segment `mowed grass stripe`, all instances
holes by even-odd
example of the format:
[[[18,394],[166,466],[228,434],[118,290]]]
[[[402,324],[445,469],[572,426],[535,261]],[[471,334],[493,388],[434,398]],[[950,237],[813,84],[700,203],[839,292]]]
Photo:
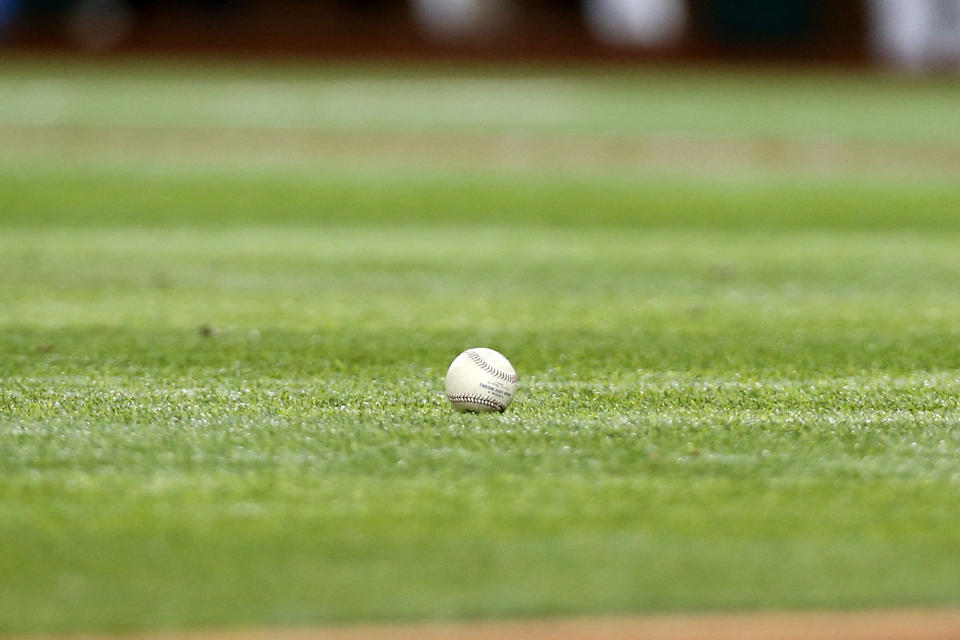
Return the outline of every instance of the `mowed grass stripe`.
[[[924,230],[936,232],[960,230],[960,192],[948,181],[787,180],[782,178],[739,180],[686,179],[674,177],[584,177],[543,174],[511,176],[496,171],[400,173],[392,176],[382,171],[347,173],[337,170],[266,175],[167,172],[61,169],[49,164],[32,169],[14,169],[0,173],[0,226],[102,226],[195,227],[281,225],[369,224],[393,226],[400,224],[595,227],[755,229]]]
[[[0,126],[117,126],[139,128],[191,125],[200,132],[221,129],[241,130],[398,132],[547,133],[579,133],[598,136],[691,135],[697,138],[851,140],[956,144],[960,139],[955,122],[955,105],[960,95],[960,85],[948,78],[915,78],[839,72],[784,73],[744,70],[591,68],[580,66],[470,66],[324,64],[185,64],[139,61],[87,65],[59,60],[6,62],[0,72]]]

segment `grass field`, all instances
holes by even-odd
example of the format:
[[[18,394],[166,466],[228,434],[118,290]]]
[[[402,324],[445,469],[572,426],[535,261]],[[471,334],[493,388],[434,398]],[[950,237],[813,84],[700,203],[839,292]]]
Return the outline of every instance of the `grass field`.
[[[0,632],[98,631],[652,612],[960,605],[960,97],[960,83],[835,73],[623,70],[185,65],[169,63],[82,64],[21,60],[0,65]],[[442,395],[446,365],[468,346],[493,346],[511,358],[522,380],[514,405],[503,415],[455,414]]]

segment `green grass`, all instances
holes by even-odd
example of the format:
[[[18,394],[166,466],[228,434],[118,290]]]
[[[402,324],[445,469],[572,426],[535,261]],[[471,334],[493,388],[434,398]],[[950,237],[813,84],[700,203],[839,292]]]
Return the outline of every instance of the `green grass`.
[[[143,64],[66,66],[47,61],[6,64],[0,71],[0,191],[0,633],[292,625],[359,621],[788,608],[960,605],[960,190],[934,166],[955,157],[956,128],[944,120],[960,95],[960,84],[849,75],[523,70],[235,68]],[[477,345],[495,347],[511,358],[522,380],[514,405],[503,415],[455,414],[443,398],[443,374],[459,350]],[[730,138],[773,145],[776,153],[723,169],[707,157]],[[611,135],[629,147],[588,163],[575,150]],[[640,152],[662,134],[694,153],[660,160]],[[878,148],[886,154],[881,171],[835,159],[837,151],[867,161]],[[517,142],[535,147],[532,161],[516,164]],[[446,138],[463,152],[451,163]]]

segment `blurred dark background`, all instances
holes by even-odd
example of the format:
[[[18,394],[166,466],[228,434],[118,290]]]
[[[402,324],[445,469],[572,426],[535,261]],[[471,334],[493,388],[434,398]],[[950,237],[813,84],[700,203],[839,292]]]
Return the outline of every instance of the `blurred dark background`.
[[[913,69],[955,67],[960,53],[960,0],[536,0],[0,0],[0,50],[62,50],[96,52],[149,52],[432,57],[545,58],[572,57],[614,59],[744,59],[864,64],[875,60]]]

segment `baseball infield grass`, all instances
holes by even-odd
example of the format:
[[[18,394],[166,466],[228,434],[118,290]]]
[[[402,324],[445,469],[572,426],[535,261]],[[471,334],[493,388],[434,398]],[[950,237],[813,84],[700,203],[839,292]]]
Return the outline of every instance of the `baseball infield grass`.
[[[0,67],[0,632],[115,630],[677,611],[957,606],[960,592],[960,190],[948,175],[957,168],[959,84],[839,75],[524,70],[237,68],[145,64],[65,66],[48,60]],[[446,365],[468,346],[492,346],[510,357],[522,381],[513,406],[503,415],[455,414],[442,395]]]

